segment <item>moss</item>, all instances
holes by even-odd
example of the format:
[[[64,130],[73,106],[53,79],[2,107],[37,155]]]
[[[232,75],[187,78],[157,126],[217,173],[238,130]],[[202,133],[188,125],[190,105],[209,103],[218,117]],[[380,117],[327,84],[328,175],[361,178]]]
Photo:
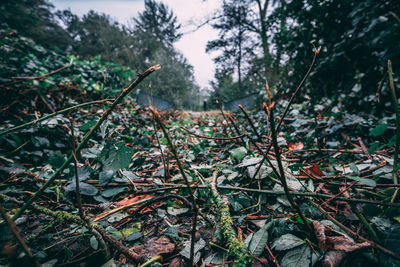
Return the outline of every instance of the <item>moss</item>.
[[[240,267],[245,266],[251,266],[253,262],[252,256],[247,252],[247,248],[242,240],[237,237],[233,227],[233,222],[230,214],[228,205],[224,202],[219,194],[213,191],[212,192],[213,196],[218,210],[219,210],[219,224],[220,230],[218,236],[223,236],[223,243],[228,244],[228,253],[231,258],[234,262],[234,266]]]

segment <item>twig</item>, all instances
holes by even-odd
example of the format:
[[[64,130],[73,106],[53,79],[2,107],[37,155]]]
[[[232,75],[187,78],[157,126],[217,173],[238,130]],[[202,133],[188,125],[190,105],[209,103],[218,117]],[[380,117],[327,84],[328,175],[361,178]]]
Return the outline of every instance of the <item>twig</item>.
[[[157,144],[160,150],[162,162],[163,162],[164,170],[164,178],[167,180],[169,176],[169,161],[167,162],[166,158],[162,149],[159,138],[158,139],[157,129],[155,124],[153,120],[152,119],[152,123],[154,128],[155,134],[155,138],[157,142]],[[167,151],[167,155],[168,157],[168,153]]]
[[[239,129],[235,123],[232,117],[228,112],[226,115],[227,119],[228,118],[235,130],[237,135],[240,136],[241,134],[240,130]],[[246,147],[246,143],[243,138],[240,138],[241,141],[243,146]]]
[[[350,206],[352,211],[354,212],[364,226],[367,230],[371,236],[374,242],[381,244],[381,242],[376,232],[375,231],[368,222],[364,215],[363,215],[357,207],[356,205],[352,204]]]
[[[185,172],[182,164],[180,160],[176,149],[172,142],[170,137],[156,109],[152,106],[151,105],[150,109],[153,114],[155,119],[160,126],[162,130],[173,155],[174,155],[176,162],[177,160],[178,167],[189,191],[191,199],[193,206],[193,212],[194,212],[193,216],[192,229],[191,239],[190,258],[190,266],[193,266],[194,262],[194,253],[195,237],[197,220],[198,208],[195,197]]]
[[[231,137],[218,137],[208,136],[197,134],[191,131],[184,127],[180,127],[180,128],[197,137],[206,139],[221,140],[232,140],[242,138],[247,135],[242,134],[242,135]]]
[[[372,156],[369,154],[368,150],[365,145],[360,136],[359,138],[358,136],[357,140],[359,141],[360,145],[361,148],[364,153],[368,158],[368,159],[373,160]]]
[[[3,218],[7,223],[9,227],[9,228],[20,244],[25,252],[34,264],[36,266],[40,267],[41,265],[38,261],[34,256],[29,248],[26,244],[24,240],[18,231],[17,227],[14,222],[9,217],[1,204],[0,205],[0,211]]]
[[[41,118],[24,124],[8,129],[4,131],[0,132],[0,136],[4,135],[8,133],[22,129],[36,124],[40,122],[48,119],[60,114],[68,112],[72,110],[90,105],[94,104],[98,104],[110,101],[113,99],[104,99],[106,100],[101,100],[93,101],[77,105],[64,109],[48,115]]]
[[[84,137],[82,141],[76,149],[75,154],[78,155],[81,150],[86,144],[90,138],[97,130],[100,126],[106,119],[116,106],[121,102],[123,98],[127,95],[143,80],[149,75],[160,68],[160,65],[155,65],[146,70],[144,73],[137,73],[139,74],[138,78],[127,87],[122,92],[115,100],[110,106],[103,114],[99,120]],[[64,162],[41,188],[35,193],[33,197],[28,200],[17,212],[13,217],[13,220],[17,219],[44,191],[61,173],[72,161],[73,157],[72,152],[68,159]]]
[[[156,262],[164,260],[162,259],[164,258],[160,255],[159,255],[152,257],[152,258],[141,265],[138,267],[144,267],[149,266]]]
[[[267,250],[269,254],[272,259],[272,260],[276,266],[276,267],[280,267],[280,266],[277,259],[276,258],[276,257],[272,252],[269,246],[268,247],[268,242],[265,247]]]
[[[93,223],[97,221],[101,220],[113,214],[121,211],[124,210],[146,203],[153,199],[153,197],[148,197],[150,198],[145,199],[119,207],[109,211],[103,213],[97,216],[96,217],[92,222]]]
[[[396,184],[398,183],[397,171],[399,170],[397,169],[398,163],[398,157],[400,146],[400,115],[399,106],[394,85],[392,66],[391,62],[392,61],[388,60],[388,73],[390,86],[391,90],[393,105],[395,111],[396,117],[396,143],[394,156],[393,171],[393,183]]]
[[[226,115],[224,111],[223,110],[222,106],[218,100],[216,100],[216,102],[219,107],[221,113],[228,126],[230,130],[233,135],[235,134],[228,121],[226,117]]]
[[[93,225],[94,230],[100,234],[103,238],[115,248],[129,258],[136,262],[145,262],[148,258],[145,256],[141,256],[136,253],[117,241],[99,225]],[[47,208],[34,204],[33,208],[47,215],[51,216],[57,220],[61,223],[69,222],[73,222],[82,226],[86,226],[86,224],[79,216],[73,215],[67,212],[63,211],[53,211]]]
[[[353,181],[355,182],[352,182],[349,186],[342,190],[334,196],[332,197],[320,204],[320,206],[324,206],[325,205],[339,196],[347,191],[353,186],[357,183],[357,181]]]
[[[78,169],[78,162],[75,151],[75,137],[74,130],[73,119],[70,115],[71,130],[71,134],[72,142],[71,141],[73,160],[74,164],[75,178],[75,191],[77,200],[78,212],[80,217],[82,221],[86,223],[87,227],[89,230],[95,237],[100,244],[106,260],[107,260],[111,257],[109,249],[103,238],[97,230],[93,228],[93,226],[85,215],[83,211],[82,204],[80,189],[80,185]]]
[[[289,189],[288,188],[286,179],[280,155],[280,149],[277,142],[277,137],[273,113],[273,107],[269,107],[269,113],[270,127],[272,143],[274,147],[280,175],[280,180],[286,194],[286,196],[291,205],[296,211],[303,222],[307,227],[311,235],[313,233],[313,229],[298,206],[294,201],[292,197],[289,193]]]
[[[40,79],[45,77],[56,73],[64,69],[71,67],[73,62],[73,58],[71,58],[69,64],[64,66],[60,68],[45,74],[39,76],[33,77],[12,77],[13,79],[18,80],[35,80]]]
[[[311,72],[312,69],[315,63],[316,57],[319,53],[320,49],[320,46],[317,50],[314,46],[314,56],[311,64],[306,74],[292,95],[284,111],[284,112],[279,121],[276,128],[276,132],[279,132],[280,127],[292,103],[295,97],[306,80]],[[268,147],[264,155],[263,159],[258,166],[254,174],[253,179],[254,179],[260,170],[273,144],[271,142]]]
[[[116,240],[106,231],[98,225],[94,225],[94,226],[99,232],[106,241],[112,246],[127,257],[134,261],[139,263],[147,261],[149,259],[144,255],[140,255],[135,252]]]
[[[248,121],[255,134],[260,142],[262,141],[262,139],[254,125],[254,124],[249,116],[243,106],[239,104],[238,106],[241,110],[245,116],[245,117]]]
[[[174,194],[167,194],[169,195],[164,195],[151,199],[147,199],[147,201],[136,210],[135,211],[136,214],[139,213],[145,208],[150,205],[154,203],[159,202],[165,199],[168,199],[175,198],[180,200],[187,206],[191,209],[193,209],[193,205],[186,197]],[[199,210],[198,209],[198,214],[201,216],[212,225],[214,224],[212,220],[205,215],[204,213]]]

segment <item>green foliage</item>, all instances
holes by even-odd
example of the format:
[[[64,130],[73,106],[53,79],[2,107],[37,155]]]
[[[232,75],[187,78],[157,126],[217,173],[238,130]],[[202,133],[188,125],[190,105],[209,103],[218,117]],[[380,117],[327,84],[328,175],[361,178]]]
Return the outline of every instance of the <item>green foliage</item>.
[[[384,108],[384,104],[390,101],[389,90],[382,90],[380,98],[382,102],[377,103],[376,92],[379,84],[386,71],[386,60],[391,58],[396,65],[395,69],[400,69],[400,57],[398,51],[398,44],[400,40],[400,24],[397,16],[400,12],[400,3],[396,1],[333,1],[293,1],[285,3],[274,11],[271,17],[271,27],[276,29],[277,33],[274,37],[274,42],[289,60],[285,63],[287,75],[280,85],[284,88],[293,88],[297,84],[310,61],[313,53],[311,43],[322,48],[315,68],[311,74],[306,87],[307,93],[314,98],[318,100],[324,96],[343,103],[346,107],[376,113]]]
[[[71,40],[69,36],[55,20],[54,14],[52,12],[53,5],[46,0],[19,0],[17,1],[0,1],[0,11],[1,15],[0,24],[6,23],[9,27],[18,31],[23,36],[34,39],[37,43],[45,47],[58,47],[63,50],[67,48],[71,44]]]
[[[125,72],[126,66],[136,71],[142,71],[153,65],[161,63],[162,69],[150,82],[154,94],[175,103],[175,106],[189,108],[199,104],[199,87],[195,84],[192,68],[184,57],[173,47],[173,43],[177,41],[183,35],[179,32],[180,26],[177,22],[177,18],[171,10],[165,5],[152,0],[145,1],[145,10],[132,20],[129,26],[122,25],[111,19],[108,15],[91,11],[80,18],[69,10],[58,11],[53,13],[51,4],[44,0],[26,0],[22,1],[1,1],[0,8],[5,17],[0,21],[6,23],[1,28],[15,30],[23,36],[31,38],[37,44],[54,51],[61,51],[78,56],[79,59],[92,61],[84,64],[91,64],[95,61],[101,69],[90,74],[90,77],[80,76],[75,77],[85,83],[90,83],[84,92],[89,92],[93,90],[104,91],[106,96],[112,94],[112,90],[107,90],[107,83],[112,84],[118,88],[122,81],[116,84],[112,82],[111,76],[117,72],[124,72],[120,75],[115,75],[127,79],[132,75]],[[46,72],[46,67],[52,71],[50,62],[47,66],[43,66],[43,58],[47,61],[52,59],[45,55],[51,52],[39,47],[39,51],[24,54],[27,59],[34,61],[27,67],[36,71],[41,68]],[[43,88],[53,87],[55,81],[50,78],[43,81]],[[17,68],[24,65],[17,66],[23,54],[11,57]],[[70,61],[62,62],[56,60],[54,66],[66,65]],[[12,77],[2,70],[1,77]],[[30,71],[16,71],[19,76]],[[85,72],[87,68],[82,67],[81,72]],[[97,66],[91,65],[89,69],[93,69]],[[148,89],[147,85],[140,89]],[[8,66],[8,60],[3,64]],[[78,76],[79,69],[75,69]],[[93,77],[93,81],[89,80]]]
[[[54,109],[59,109],[66,106],[64,101],[66,97],[72,97],[70,104],[74,104],[79,99],[87,100],[100,98],[102,96],[113,96],[128,84],[135,77],[135,72],[128,68],[109,62],[102,63],[99,57],[89,60],[82,60],[76,57],[67,55],[63,53],[49,50],[37,44],[30,39],[20,36],[17,31],[7,28],[1,28],[0,35],[4,37],[0,41],[0,55],[2,59],[0,63],[0,102],[1,106],[5,106],[18,99],[18,102],[11,106],[11,110],[17,114],[21,112],[22,106],[26,109],[33,108],[31,104],[27,104],[30,100],[35,98],[39,93],[44,99],[49,99],[48,104]],[[17,83],[12,87],[8,86],[14,81],[15,77],[33,77],[49,73],[62,67],[68,65],[71,59],[74,59],[73,65],[61,71],[38,80],[22,82]],[[49,112],[49,107],[37,102],[36,111]]]

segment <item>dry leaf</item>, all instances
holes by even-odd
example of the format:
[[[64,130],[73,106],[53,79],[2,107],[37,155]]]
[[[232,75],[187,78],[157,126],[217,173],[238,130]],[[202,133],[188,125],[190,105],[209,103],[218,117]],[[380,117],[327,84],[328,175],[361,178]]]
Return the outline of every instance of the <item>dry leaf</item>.
[[[304,147],[303,143],[301,142],[296,143],[290,142],[289,143],[289,151],[300,150],[302,150]]]

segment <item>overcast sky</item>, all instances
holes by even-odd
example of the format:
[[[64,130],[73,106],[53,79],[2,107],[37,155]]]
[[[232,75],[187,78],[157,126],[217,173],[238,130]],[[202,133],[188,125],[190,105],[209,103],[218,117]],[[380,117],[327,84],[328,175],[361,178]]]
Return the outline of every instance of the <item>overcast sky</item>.
[[[194,68],[195,76],[196,80],[201,87],[206,87],[213,78],[214,70],[214,65],[212,59],[215,55],[205,53],[207,41],[218,38],[217,32],[207,25],[194,32],[186,34],[174,46],[183,53]],[[55,6],[55,8],[60,10],[70,8],[73,13],[81,16],[91,10],[108,14],[113,18],[121,23],[126,24],[130,18],[135,16],[144,10],[144,0],[50,0]],[[220,5],[221,0],[164,0],[163,2],[174,12],[182,26],[182,32],[189,32],[211,15]]]

